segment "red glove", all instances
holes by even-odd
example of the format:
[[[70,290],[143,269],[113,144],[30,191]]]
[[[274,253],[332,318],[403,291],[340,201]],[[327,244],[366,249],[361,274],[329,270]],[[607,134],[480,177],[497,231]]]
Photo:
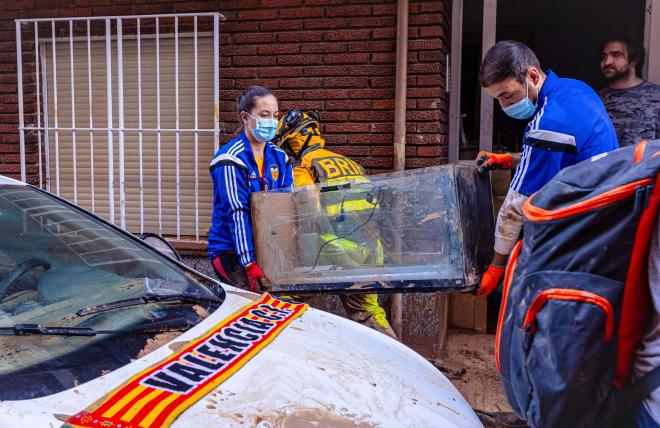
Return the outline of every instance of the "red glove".
[[[486,272],[482,276],[480,287],[475,294],[475,295],[479,296],[483,295],[487,296],[496,288],[505,271],[505,266],[497,266],[491,262]]]
[[[260,287],[260,283],[264,276],[262,271],[255,261],[245,266],[245,269],[247,276],[250,288],[250,290],[254,292],[258,292]]]
[[[498,154],[482,151],[477,154],[476,163],[479,168],[479,173],[484,173],[482,172],[498,169],[511,169],[513,166],[513,158],[510,153]]]

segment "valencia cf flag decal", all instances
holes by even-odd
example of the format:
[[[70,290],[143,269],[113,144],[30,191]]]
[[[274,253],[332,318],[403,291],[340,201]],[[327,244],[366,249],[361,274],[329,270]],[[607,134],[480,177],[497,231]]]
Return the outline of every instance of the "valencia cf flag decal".
[[[168,427],[179,415],[235,373],[268,344],[289,324],[306,310],[308,305],[283,301],[266,293],[257,300],[250,303],[213,327],[207,332],[190,342],[182,349],[138,374],[87,408],[67,420],[62,428],[99,428],[103,427],[128,428]],[[278,172],[271,169],[274,179]]]

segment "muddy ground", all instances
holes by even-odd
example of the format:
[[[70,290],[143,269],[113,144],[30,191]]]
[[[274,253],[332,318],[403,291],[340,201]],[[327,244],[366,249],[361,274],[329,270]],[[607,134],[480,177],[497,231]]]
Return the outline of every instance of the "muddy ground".
[[[518,420],[507,403],[506,398],[499,381],[499,377],[495,362],[494,351],[495,336],[491,334],[481,334],[456,331],[449,331],[446,346],[441,358],[432,361],[452,382],[475,410],[486,427],[526,427],[527,425]]]

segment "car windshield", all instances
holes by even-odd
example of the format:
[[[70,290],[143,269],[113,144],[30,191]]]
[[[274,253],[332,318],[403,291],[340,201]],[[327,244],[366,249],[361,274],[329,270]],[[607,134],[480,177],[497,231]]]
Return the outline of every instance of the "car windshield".
[[[0,335],[0,400],[17,400],[40,397],[68,389],[120,367],[174,338],[179,332],[126,332],[143,326],[168,324],[183,326],[195,325],[222,302],[224,291],[216,283],[181,266],[130,235],[122,232],[86,212],[36,188],[13,184],[0,184],[0,327],[10,327],[20,324],[36,324],[46,327],[73,327],[107,331],[120,329],[124,332],[84,336],[48,335]],[[192,297],[188,299],[144,299],[143,303],[119,306],[103,311],[77,314],[78,310],[129,299],[139,299],[144,296],[170,296],[179,294]]]

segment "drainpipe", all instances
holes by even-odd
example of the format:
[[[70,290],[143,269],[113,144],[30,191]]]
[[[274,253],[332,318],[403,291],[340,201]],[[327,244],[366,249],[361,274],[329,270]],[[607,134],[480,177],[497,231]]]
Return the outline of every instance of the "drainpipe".
[[[408,12],[409,6],[407,0],[398,0],[397,5],[397,32],[396,71],[394,137],[394,157],[393,162],[395,171],[405,170],[406,120],[407,78],[408,26]],[[403,340],[402,331],[402,294],[393,294],[391,302],[391,309],[392,327],[400,340]],[[400,254],[402,245],[399,236],[395,243],[395,254]],[[397,223],[401,223],[402,214],[399,205],[399,210],[395,210],[395,219],[398,219]]]

